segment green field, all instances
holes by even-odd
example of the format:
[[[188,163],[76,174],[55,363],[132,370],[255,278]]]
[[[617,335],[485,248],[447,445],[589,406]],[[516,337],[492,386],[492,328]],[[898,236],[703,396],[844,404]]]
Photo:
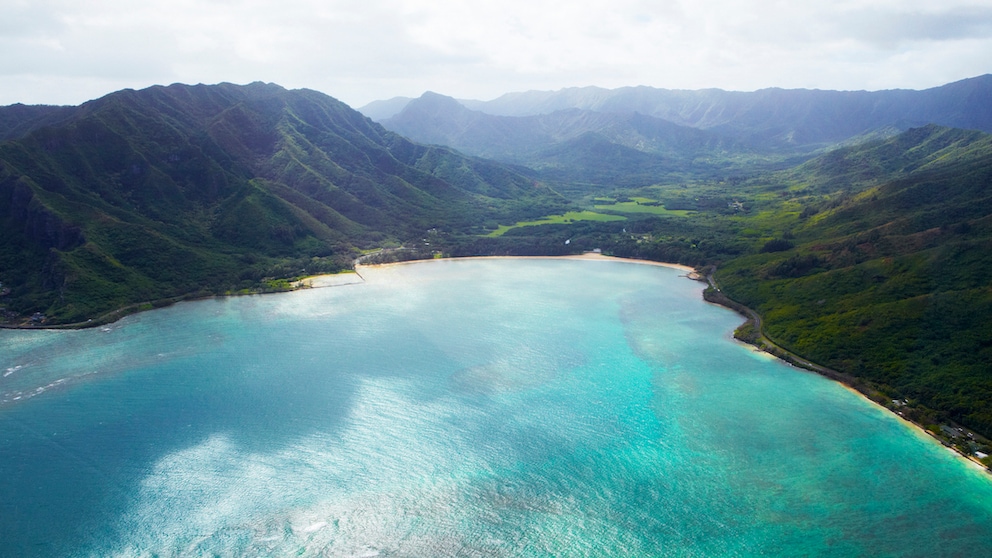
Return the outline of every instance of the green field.
[[[579,212],[568,212],[562,215],[553,215],[532,221],[526,221],[518,222],[512,225],[501,225],[495,230],[486,235],[488,237],[497,237],[501,236],[511,229],[522,227],[531,226],[553,224],[569,224],[578,221],[597,221],[601,222],[626,220],[623,216],[604,214],[586,210]]]
[[[660,215],[668,215],[687,216],[690,212],[687,210],[668,210],[662,205],[644,205],[647,204],[658,204],[657,200],[653,200],[649,198],[634,197],[629,201],[619,202],[611,204],[595,205],[595,209],[599,210],[612,211],[620,213],[634,213]],[[602,201],[604,198],[596,198],[596,201]]]

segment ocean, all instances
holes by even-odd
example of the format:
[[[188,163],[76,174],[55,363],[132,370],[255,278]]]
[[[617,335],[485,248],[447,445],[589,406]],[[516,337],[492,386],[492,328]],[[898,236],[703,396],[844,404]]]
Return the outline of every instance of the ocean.
[[[829,380],[782,363],[731,339],[740,316],[701,300],[702,285],[675,269],[624,262],[553,259],[446,260],[362,269],[364,282],[281,294],[201,300],[134,315],[110,325],[81,331],[0,330],[0,556],[482,556],[955,556],[979,554],[992,547],[992,478],[887,412]]]

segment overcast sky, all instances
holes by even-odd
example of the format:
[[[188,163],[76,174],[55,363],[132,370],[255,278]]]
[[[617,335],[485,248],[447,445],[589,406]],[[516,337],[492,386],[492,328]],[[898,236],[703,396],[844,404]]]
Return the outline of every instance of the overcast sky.
[[[461,98],[489,100],[505,92],[593,85],[611,88],[630,85],[693,89],[712,87],[747,91],[768,87],[838,89],[925,88],[992,72],[992,0],[581,0],[570,2],[529,0],[0,0],[0,104],[77,104],[123,88],[140,88],[155,84],[264,81],[325,92],[357,108],[373,100],[418,95],[429,90]]]

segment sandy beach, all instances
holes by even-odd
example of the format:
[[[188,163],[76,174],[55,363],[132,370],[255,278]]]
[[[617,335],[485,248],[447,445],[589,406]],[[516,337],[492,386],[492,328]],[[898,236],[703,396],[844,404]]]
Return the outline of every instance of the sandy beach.
[[[354,272],[341,272],[343,273],[309,276],[292,283],[293,288],[317,288],[330,287],[361,283],[364,281],[359,274]]]
[[[381,264],[356,264],[356,268],[422,263],[432,261],[488,260],[499,259],[562,259],[632,263],[672,268],[691,273],[697,272],[694,268],[679,264],[639,259],[633,259],[610,256],[594,252],[587,252],[582,254],[559,256],[476,256],[452,258],[440,258],[436,260],[411,260]]]
[[[958,458],[968,463],[969,465],[987,473],[991,472],[984,465],[973,456],[966,455],[953,447],[943,444],[939,438],[921,425],[910,420],[868,397],[852,387],[841,382],[837,382],[846,390],[859,396],[873,405],[902,419],[902,423],[917,435],[938,443],[948,451]]]
[[[556,256],[552,256],[552,258],[572,259],[581,260],[599,261],[622,262],[632,263],[665,267],[676,269],[690,273],[698,271],[694,268],[679,264],[639,259],[631,259],[605,255],[600,253],[592,252],[588,252],[580,255]]]

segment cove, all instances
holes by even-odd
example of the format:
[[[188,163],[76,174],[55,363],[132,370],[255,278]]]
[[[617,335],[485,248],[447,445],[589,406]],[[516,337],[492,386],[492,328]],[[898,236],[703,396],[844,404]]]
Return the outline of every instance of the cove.
[[[514,259],[433,262],[363,269],[364,283],[275,295],[204,300],[135,315],[107,327],[77,331],[0,331],[0,556],[958,556],[992,548],[992,484],[985,474],[870,403],[825,378],[790,367],[731,340],[739,315],[701,301],[701,285],[668,268],[609,261]]]

